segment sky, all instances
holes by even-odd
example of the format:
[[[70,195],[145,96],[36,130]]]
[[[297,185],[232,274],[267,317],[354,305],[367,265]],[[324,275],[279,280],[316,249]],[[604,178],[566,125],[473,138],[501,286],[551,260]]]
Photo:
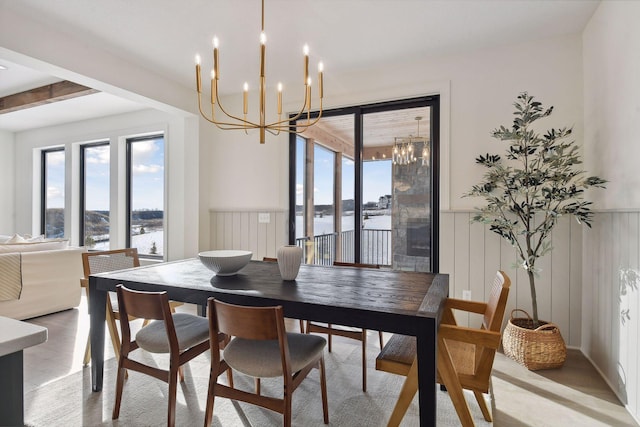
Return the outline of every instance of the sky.
[[[133,183],[132,192],[133,210],[148,209],[156,209],[163,210],[164,206],[164,138],[149,140],[133,142],[132,158],[133,166]],[[87,146],[85,150],[86,162],[86,209],[91,210],[109,211],[109,175],[110,153],[108,144],[98,146]],[[65,160],[64,151],[58,151],[47,154],[47,208],[64,208],[64,182]]]
[[[383,161],[368,161],[363,164],[363,202],[378,202],[380,196],[391,194],[392,180],[392,165],[390,160]],[[334,166],[333,153],[329,150],[315,144],[314,159],[314,204],[333,204],[333,186]],[[354,178],[355,166],[352,160],[343,157],[342,173],[343,187],[343,200],[354,199]],[[304,196],[302,186],[304,174],[303,168],[296,167],[296,204],[302,205]],[[296,153],[298,166],[304,164],[304,151],[299,143]]]

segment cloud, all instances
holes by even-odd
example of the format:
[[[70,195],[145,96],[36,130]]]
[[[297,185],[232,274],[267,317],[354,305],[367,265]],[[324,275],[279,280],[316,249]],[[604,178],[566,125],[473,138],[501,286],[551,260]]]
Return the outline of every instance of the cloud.
[[[296,194],[299,195],[303,194],[304,188],[305,187],[301,184],[297,184],[296,187]]]
[[[93,147],[85,150],[85,159],[88,164],[109,164],[110,160],[110,146],[101,146],[99,147]]]
[[[65,152],[64,150],[62,151],[53,151],[47,152],[46,158],[47,160],[47,165],[50,166],[57,166],[64,165],[65,161]]]
[[[133,166],[133,171],[134,175],[151,174],[159,173],[163,171],[163,166],[161,165],[156,165],[152,164],[148,165],[142,164],[137,164]]]
[[[155,140],[146,140],[142,141],[137,141],[132,144],[133,154],[135,156],[145,156],[157,152],[159,149],[158,145]]]

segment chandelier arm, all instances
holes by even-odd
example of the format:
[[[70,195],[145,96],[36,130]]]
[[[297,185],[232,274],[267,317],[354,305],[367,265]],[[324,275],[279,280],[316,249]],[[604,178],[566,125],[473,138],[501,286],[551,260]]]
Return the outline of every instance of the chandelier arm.
[[[307,128],[317,123],[321,119],[323,111],[322,106],[322,98],[320,98],[320,103],[318,112],[318,116],[312,121],[308,123],[299,124],[293,125],[288,124],[289,122],[298,120],[305,112],[304,108],[300,111],[294,116],[287,119],[274,122],[268,125],[269,128],[276,128],[284,130],[282,125],[287,124],[286,128],[294,126],[296,128],[300,127],[304,127],[303,132]],[[306,106],[306,100],[305,103]]]
[[[297,129],[302,129],[298,132],[303,132],[310,127],[316,124],[322,117],[322,110],[320,110],[318,115],[316,118],[309,122],[300,124],[293,125],[293,127]]]
[[[305,96],[304,101],[300,110],[296,115],[287,119],[282,121],[283,123],[289,121],[293,121],[297,120],[304,114],[307,103],[308,91],[306,90],[307,84],[305,84]]]
[[[218,92],[217,90],[216,97],[217,104],[220,109],[226,116],[239,122],[241,122],[236,124],[240,130],[243,126],[240,124],[243,123],[251,127],[252,128],[257,128],[261,127],[257,124],[248,120],[238,117],[228,113],[224,108],[219,98]],[[229,124],[233,124],[231,123],[226,123]]]

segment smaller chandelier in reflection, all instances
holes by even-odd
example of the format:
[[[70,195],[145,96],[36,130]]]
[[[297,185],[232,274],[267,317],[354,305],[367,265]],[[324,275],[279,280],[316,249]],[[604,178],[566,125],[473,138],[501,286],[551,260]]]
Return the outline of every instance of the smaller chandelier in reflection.
[[[202,90],[200,56],[196,54],[196,85],[199,110],[203,118],[224,130],[242,130],[259,129],[261,145],[265,143],[265,131],[278,136],[279,132],[301,133],[319,121],[322,115],[323,83],[323,66],[321,61],[318,65],[318,79],[317,83],[319,103],[319,109],[316,117],[312,121],[311,116],[312,80],[309,74],[309,50],[306,44],[303,49],[304,57],[303,79],[304,87],[304,100],[298,112],[291,117],[282,119],[282,98],[283,86],[279,82],[277,86],[277,120],[267,122],[265,62],[266,50],[266,35],[264,29],[264,0],[262,0],[262,26],[260,36],[260,50],[259,97],[259,114],[257,122],[248,119],[248,99],[249,85],[245,81],[243,89],[243,111],[242,116],[229,113],[222,105],[219,98],[218,83],[220,78],[219,63],[218,38],[214,37],[213,42],[213,66],[211,77],[210,113],[203,110],[201,95]],[[216,109],[224,115],[222,119],[216,117]],[[306,116],[306,120],[302,119]]]
[[[415,117],[417,123],[417,136],[410,135],[407,137],[395,137],[393,146],[392,155],[393,165],[408,165],[417,163],[419,159],[422,166],[429,166],[429,152],[428,141],[424,138],[420,136],[419,124],[423,117],[419,116]],[[422,144],[422,149],[419,158],[416,153],[420,144]]]

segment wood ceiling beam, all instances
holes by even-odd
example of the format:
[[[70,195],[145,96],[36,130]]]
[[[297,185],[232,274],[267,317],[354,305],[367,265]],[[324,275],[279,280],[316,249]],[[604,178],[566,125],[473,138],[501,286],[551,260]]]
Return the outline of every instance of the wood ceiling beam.
[[[8,113],[51,103],[66,100],[99,92],[98,90],[94,89],[65,80],[33,89],[0,98],[0,114]]]
[[[320,123],[308,128],[300,134],[304,137],[311,139],[332,150],[333,151],[342,153],[349,158],[353,160],[354,154],[354,144],[350,141],[346,141],[331,133],[326,129],[322,127]]]

